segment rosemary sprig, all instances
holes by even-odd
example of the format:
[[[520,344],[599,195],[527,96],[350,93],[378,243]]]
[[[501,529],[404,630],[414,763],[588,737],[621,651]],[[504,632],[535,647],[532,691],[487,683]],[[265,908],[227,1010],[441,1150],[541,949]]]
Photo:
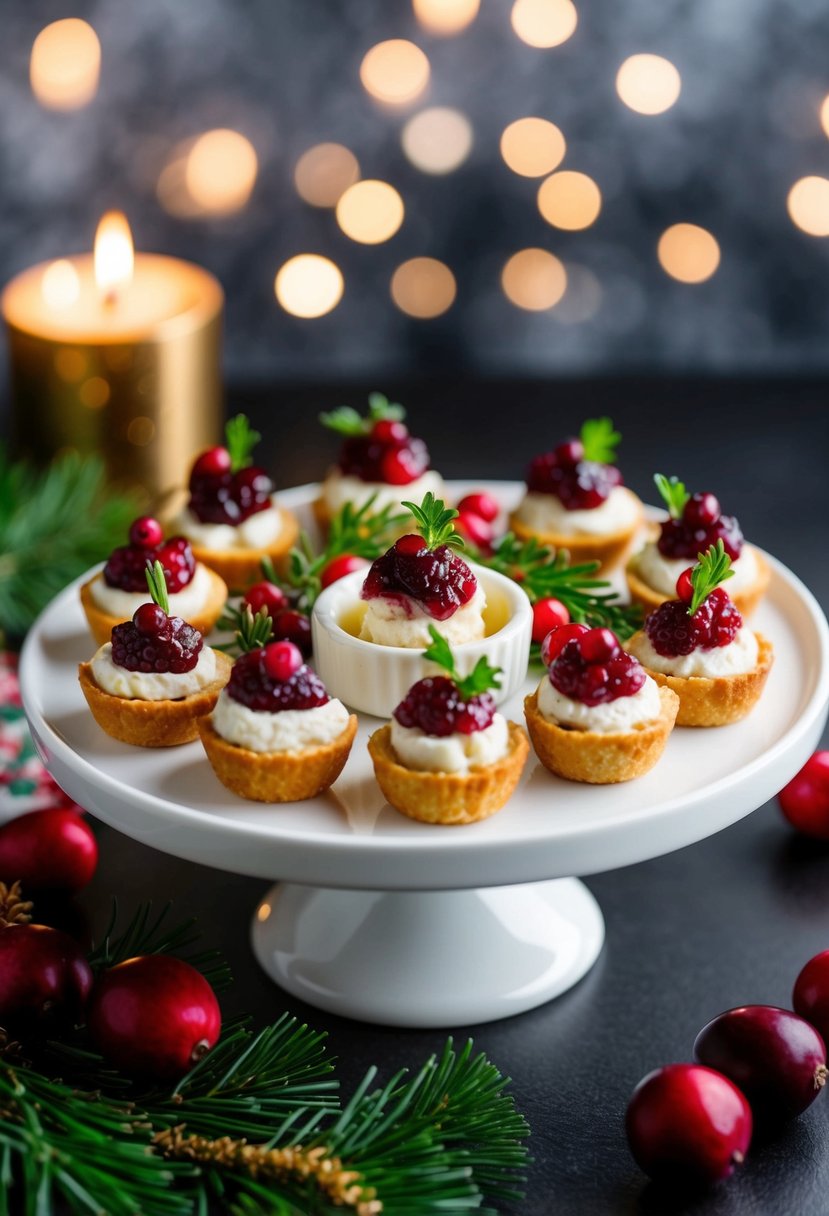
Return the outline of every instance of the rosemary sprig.
[[[620,433],[614,429],[613,423],[609,417],[604,416],[599,418],[585,420],[581,428],[580,435],[585,461],[601,463],[613,463],[616,458],[616,450],[622,438]]]
[[[657,472],[654,476],[655,485],[667,508],[672,519],[677,519],[681,517],[685,506],[690,497],[684,484],[675,476],[668,477]]]
[[[148,588],[152,601],[162,609],[165,613],[169,615],[170,608],[165,573],[160,561],[156,560],[151,567],[148,562],[145,572]]]
[[[383,420],[402,421],[405,417],[405,409],[398,403],[391,403],[383,393],[371,392],[368,398],[369,408],[367,416],[363,417],[353,407],[341,406],[329,412],[320,414],[319,419],[324,426],[346,436],[358,436],[370,433],[376,422]]]
[[[240,414],[227,421],[225,429],[226,443],[231,462],[231,472],[236,472],[252,464],[252,454],[253,450],[261,438],[261,434],[252,428],[246,415]]]
[[[431,623],[428,628],[432,642],[423,654],[424,659],[433,662],[444,669],[455,684],[464,701],[491,690],[499,688],[502,669],[490,666],[484,656],[480,657],[471,672],[466,676],[461,676],[457,670],[451,648],[448,642]]]
[[[443,544],[448,544],[457,548],[462,548],[466,545],[463,538],[455,529],[453,521],[459,516],[458,510],[447,506],[441,499],[437,499],[431,491],[427,491],[420,505],[405,500],[402,504],[412,513],[417,529],[423,537],[427,548],[431,550]]]
[[[722,583],[734,575],[731,558],[725,551],[723,542],[721,538],[704,553],[698,554],[698,561],[691,571],[690,578],[693,589],[693,595],[688,608],[689,615],[693,615],[711,592]]]

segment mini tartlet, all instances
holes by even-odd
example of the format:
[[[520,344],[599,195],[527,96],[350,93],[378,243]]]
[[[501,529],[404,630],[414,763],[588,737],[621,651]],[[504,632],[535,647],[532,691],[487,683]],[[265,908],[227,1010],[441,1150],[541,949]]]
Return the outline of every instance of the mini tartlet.
[[[107,643],[116,625],[129,620],[147,598],[146,568],[159,560],[164,571],[171,613],[187,620],[199,633],[206,635],[211,631],[222,612],[227,598],[227,588],[220,576],[196,559],[187,538],[177,536],[164,540],[161,524],[153,517],[140,517],[130,526],[128,545],[114,549],[103,569],[80,586],[81,603],[92,635],[99,646]]]
[[[139,607],[131,620],[114,627],[111,641],[101,646],[91,661],[79,664],[79,683],[93,716],[103,731],[120,742],[143,747],[169,747],[186,743],[198,738],[198,721],[212,710],[230,674],[231,663],[227,656],[204,645],[201,633],[179,617],[170,615],[163,570],[159,561],[146,573],[152,599]]]
[[[661,757],[677,717],[679,698],[669,689],[659,687],[633,656],[623,651],[614,633],[606,628],[589,629],[581,624],[566,624],[553,629],[542,645],[542,657],[548,668],[536,691],[525,699],[526,722],[538,759],[550,772],[565,779],[592,784],[612,784],[632,780],[650,771]]]
[[[731,598],[744,617],[753,612],[765,593],[770,579],[769,567],[758,550],[745,542],[736,517],[723,514],[719,501],[711,492],[699,492],[691,495],[677,478],[656,474],[654,481],[668,510],[668,516],[657,528],[657,533],[627,562],[626,575],[631,600],[649,610],[674,597],[677,580],[685,569],[696,561],[699,555],[720,541],[732,562],[733,580],[730,589]]]
[[[249,612],[239,638],[246,652],[237,660],[211,714],[199,720],[198,729],[209,761],[222,785],[244,799],[269,803],[285,803],[306,800],[326,791],[338,778],[348,758],[357,731],[357,719],[336,699],[329,696],[321,679],[306,665],[299,648],[289,641],[267,642],[270,626],[266,613],[255,619]]]
[[[604,570],[619,565],[629,551],[643,522],[643,507],[637,496],[624,486],[621,474],[613,463],[619,436],[608,417],[584,421],[579,438],[567,439],[554,449],[535,458],[527,471],[525,496],[510,517],[510,529],[521,540],[534,538],[544,545],[568,551],[573,564],[596,560]]]
[[[199,455],[192,468],[189,483],[189,500],[172,521],[172,528],[190,541],[196,559],[215,571],[232,591],[243,591],[261,577],[262,558],[268,558],[278,570],[285,569],[289,553],[299,534],[298,521],[292,513],[279,505],[271,479],[265,470],[252,464],[251,453],[260,436],[251,429],[245,415],[239,415],[228,422],[226,429],[227,446],[211,448]]]
[[[715,727],[737,722],[749,714],[761,696],[774,660],[772,643],[744,625],[742,615],[721,584],[731,576],[732,565],[721,539],[692,567],[682,573],[677,584],[678,599],[665,601],[646,617],[644,628],[630,639],[629,648],[657,684],[674,692],[680,701],[677,725],[689,727]]]
[[[498,713],[489,689],[497,686],[499,673],[482,658],[467,677],[458,675],[449,643],[431,626],[431,642],[423,656],[448,674],[419,680],[393,712],[392,721],[372,734],[368,746],[379,786],[390,805],[408,817],[428,824],[465,825],[490,817],[506,804],[518,784],[530,748],[524,730]]]
[[[322,483],[320,495],[313,504],[315,518],[322,531],[326,533],[333,517],[349,502],[358,509],[372,499],[375,510],[400,507],[404,499],[421,500],[428,491],[438,498],[445,498],[445,487],[441,475],[431,469],[429,453],[423,440],[411,435],[404,422],[405,410],[398,404],[389,402],[383,394],[373,392],[369,397],[369,412],[365,418],[349,407],[341,407],[319,417],[323,425],[341,435],[343,440],[338,458]]]

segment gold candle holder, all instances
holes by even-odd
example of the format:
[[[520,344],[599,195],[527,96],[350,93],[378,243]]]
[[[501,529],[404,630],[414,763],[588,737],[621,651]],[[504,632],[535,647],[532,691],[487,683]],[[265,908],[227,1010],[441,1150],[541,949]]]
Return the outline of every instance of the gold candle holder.
[[[108,216],[100,224],[94,253],[31,267],[8,284],[0,300],[10,342],[13,434],[15,450],[42,462],[67,447],[103,455],[112,478],[123,485],[140,486],[155,503],[185,485],[194,453],[219,441],[222,409],[220,356],[223,295],[219,282],[204,269],[178,259],[141,253],[134,256],[124,217]]]

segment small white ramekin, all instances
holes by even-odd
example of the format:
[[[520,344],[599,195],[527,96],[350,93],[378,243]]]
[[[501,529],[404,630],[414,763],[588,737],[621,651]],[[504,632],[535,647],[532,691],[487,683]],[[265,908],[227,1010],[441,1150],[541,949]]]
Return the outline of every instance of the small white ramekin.
[[[339,580],[321,593],[314,606],[312,616],[314,666],[331,696],[338,698],[351,708],[374,716],[388,718],[413,684],[425,676],[439,674],[439,667],[422,659],[422,650],[381,645],[357,638],[342,623],[359,619],[361,605],[360,590],[365,577],[365,571],[358,571]],[[493,693],[497,702],[502,703],[518,690],[526,676],[531,638],[532,610],[527,596],[514,581],[484,567],[472,566],[484,591],[490,611],[503,618],[504,623],[482,640],[453,646],[453,652],[460,674],[468,674],[481,656],[503,671],[501,688]]]

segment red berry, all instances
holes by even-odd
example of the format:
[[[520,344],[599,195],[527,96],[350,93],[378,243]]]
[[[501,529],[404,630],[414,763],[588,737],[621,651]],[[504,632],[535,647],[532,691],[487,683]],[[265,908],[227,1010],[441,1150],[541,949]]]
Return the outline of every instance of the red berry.
[[[287,596],[280,587],[269,581],[263,580],[251,586],[245,594],[243,603],[249,606],[255,616],[264,607],[272,618],[279,612],[287,606],[288,602]]]
[[[796,776],[780,791],[778,798],[783,813],[792,826],[804,834],[816,839],[829,840],[829,750],[816,751]]]
[[[14,925],[0,931],[0,1021],[4,1025],[22,1022],[26,1024],[76,1019],[81,1016],[93,984],[92,972],[79,944],[63,932],[45,925]]]
[[[322,587],[325,588],[347,575],[368,567],[370,563],[364,558],[350,554],[344,554],[333,559],[323,568],[320,578]]]
[[[96,983],[88,1008],[87,1025],[94,1044],[109,1063],[132,1077],[178,1080],[218,1041],[221,1025],[221,1014],[214,992],[203,976],[190,965],[172,956],[158,954],[132,958],[103,973]]]
[[[382,481],[392,485],[405,485],[409,484],[422,474],[420,463],[406,447],[391,449],[382,456],[380,466]]]
[[[692,569],[690,566],[680,574],[676,583],[676,592],[678,597],[683,603],[689,604],[693,601],[694,589],[691,577]]]
[[[555,626],[543,639],[541,651],[542,659],[545,665],[549,666],[568,642],[588,632],[588,626],[578,623]]]
[[[721,515],[721,507],[718,499],[710,492],[696,493],[687,501],[683,510],[683,520],[693,527],[707,527],[715,523]]]
[[[473,597],[477,589],[477,581],[468,564],[445,544],[433,550],[427,548],[422,537],[411,534],[399,539],[393,547],[373,562],[361,589],[361,597],[366,600],[383,596],[396,598],[404,603],[415,599],[435,620],[446,620]]]
[[[403,700],[395,709],[393,716],[404,727],[418,729],[429,735],[443,737],[456,733],[470,734],[487,728],[492,724],[496,710],[495,702],[490,693],[478,694],[466,700],[462,698],[454,681],[445,676],[426,677],[413,685]]]
[[[67,807],[51,807],[21,815],[0,827],[0,880],[9,883],[19,879],[25,890],[46,890],[74,894],[87,885],[94,874],[98,858],[98,847],[92,830],[79,812]]]
[[[796,1013],[813,1025],[826,1041],[829,1037],[829,949],[816,955],[805,964],[798,976],[794,986],[792,1003]]]
[[[264,647],[264,666],[267,673],[272,679],[279,681],[285,681],[291,678],[303,664],[304,660],[301,652],[295,644],[289,641],[279,641],[270,643]]]
[[[217,446],[204,451],[194,462],[191,472],[191,476],[215,476],[229,471],[231,467],[231,456],[225,447]]]
[[[532,642],[542,643],[551,630],[570,623],[570,614],[565,605],[559,599],[548,597],[536,601],[533,606]]]
[[[575,701],[591,706],[614,701],[621,697],[632,696],[642,688],[646,679],[645,671],[637,659],[618,648],[603,661],[586,662],[580,651],[580,646],[588,636],[586,632],[566,643],[549,667],[549,678],[552,685],[565,696]],[[595,644],[595,653],[608,653],[609,639],[600,639]],[[606,633],[615,641],[614,635],[609,631],[600,630],[595,632]]]
[[[152,602],[148,602],[139,606],[133,616],[133,623],[138,632],[149,637],[157,637],[167,628],[168,616],[160,606]]]
[[[131,621],[120,623],[113,628],[111,657],[114,664],[127,670],[148,673],[170,673],[179,674],[194,670],[203,647],[203,635],[180,617],[170,617],[154,605],[141,605]],[[157,622],[158,628],[152,632],[143,632],[135,623],[136,616],[148,631],[152,622]],[[154,610],[160,615],[143,614],[145,608]]]
[[[486,549],[491,545],[494,533],[492,527],[486,520],[470,511],[461,509],[454,522],[456,530],[465,538],[480,548]]]
[[[302,613],[292,609],[284,609],[276,614],[273,620],[273,634],[274,640],[285,640],[293,642],[299,649],[306,659],[310,656],[312,647],[311,626],[309,618]]]
[[[706,1067],[690,1064],[674,1064],[659,1069],[646,1076],[635,1089],[626,1112],[626,1131],[631,1151],[638,1165],[653,1179],[673,1183],[684,1181],[712,1183],[731,1175],[737,1165],[742,1164],[751,1141],[752,1117],[748,1103],[738,1088],[723,1075]]]
[[[578,641],[579,652],[584,660],[590,664],[602,664],[607,662],[618,654],[620,650],[619,642],[611,630],[604,628],[594,628],[581,635]]]
[[[324,684],[308,666],[302,664],[286,677],[277,673],[288,670],[289,662],[281,658],[276,665],[277,675],[268,668],[267,654],[271,646],[291,646],[291,664],[299,648],[289,643],[273,643],[243,655],[234,663],[226,690],[230,697],[251,710],[263,712],[278,712],[286,710],[308,710],[325,704],[330,700]]]
[[[581,440],[575,438],[571,438],[557,445],[553,453],[557,463],[564,465],[575,465],[584,459],[584,449]]]
[[[493,496],[484,492],[476,492],[464,496],[456,506],[460,513],[469,512],[489,523],[494,523],[500,511],[500,505]]]
[[[721,1072],[737,1085],[750,1103],[755,1118],[783,1121],[796,1117],[811,1104],[823,1088],[827,1076],[826,1051],[822,1038],[815,1028],[796,1014],[781,1008],[760,1005],[735,1008],[718,1015],[701,1030],[694,1043],[694,1055],[699,1062]]]
[[[405,443],[409,435],[408,429],[404,423],[398,420],[382,419],[375,423],[371,431],[372,437],[379,442],[398,445]]]
[[[425,542],[422,536],[418,534],[407,534],[397,540],[394,547],[398,554],[410,556],[415,556],[427,552]]]
[[[163,531],[160,522],[153,517],[145,516],[135,520],[129,530],[129,541],[132,546],[151,549],[160,545],[163,539]]]

